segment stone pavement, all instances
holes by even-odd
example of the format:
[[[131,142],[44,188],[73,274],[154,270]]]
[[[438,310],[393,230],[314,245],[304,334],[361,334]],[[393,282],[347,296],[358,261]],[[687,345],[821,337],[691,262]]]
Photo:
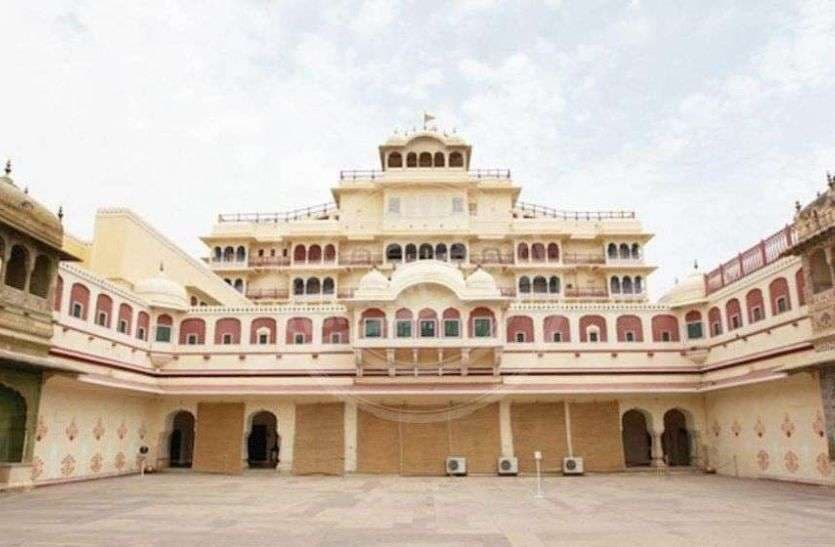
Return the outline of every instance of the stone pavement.
[[[99,480],[0,495],[0,545],[264,545],[312,547],[318,545],[448,545],[457,547],[483,545],[760,545],[835,545],[835,488],[690,474],[663,476],[627,473],[578,477],[546,477],[544,499],[535,498],[535,479],[490,477],[442,478],[410,478],[383,476],[313,477],[282,476],[270,471],[252,471],[237,477],[177,472]]]

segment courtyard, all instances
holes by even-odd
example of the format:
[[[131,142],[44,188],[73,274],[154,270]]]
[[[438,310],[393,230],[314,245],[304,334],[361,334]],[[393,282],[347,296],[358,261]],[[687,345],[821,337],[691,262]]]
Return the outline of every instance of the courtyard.
[[[467,477],[463,478],[410,478],[386,476],[316,477],[281,476],[270,472],[252,471],[236,477],[180,472],[106,479],[0,494],[0,545],[305,545],[522,545],[691,544],[830,545],[835,543],[835,488],[692,474],[655,475],[627,473],[578,477],[545,477],[543,498],[536,498],[536,478]]]

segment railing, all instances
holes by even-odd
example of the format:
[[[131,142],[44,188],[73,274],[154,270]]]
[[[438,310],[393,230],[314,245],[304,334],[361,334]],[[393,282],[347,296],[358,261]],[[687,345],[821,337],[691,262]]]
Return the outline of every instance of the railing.
[[[290,265],[291,261],[290,257],[280,256],[267,256],[261,257],[255,256],[257,257],[250,257],[249,264],[250,267],[265,267],[288,266]]]
[[[358,252],[354,252],[349,254],[340,254],[338,261],[338,265],[355,266],[371,266],[383,264],[382,254],[378,253]]]
[[[212,257],[205,260],[212,265],[224,265],[234,267],[246,266],[246,260],[244,259],[230,258],[232,259],[220,258],[216,258]]]
[[[522,218],[555,218],[565,220],[585,221],[598,220],[631,219],[637,218],[634,211],[572,211],[558,210],[550,207],[522,202],[517,202],[516,207],[516,214]]]
[[[710,294],[761,269],[779,259],[782,252],[791,247],[793,239],[792,228],[788,226],[736,256],[705,275],[706,294]]]
[[[501,296],[506,297],[516,297],[517,293],[516,289],[512,287],[500,287],[499,289]]]
[[[565,296],[571,298],[605,298],[609,295],[605,288],[565,288]]]
[[[563,257],[563,262],[566,264],[606,264],[606,258],[604,254],[581,253],[566,253]]]
[[[218,223],[271,223],[288,222],[308,219],[323,220],[331,218],[338,210],[334,202],[316,205],[283,212],[263,213],[238,213],[218,214]]]
[[[479,169],[469,170],[468,174],[471,178],[482,179],[511,179],[511,171],[508,169],[503,169],[494,168],[490,169]]]
[[[476,253],[473,253],[470,258],[470,263],[474,265],[497,265],[514,264],[515,259],[513,253],[504,254],[493,252],[483,252],[480,256]]]
[[[286,300],[289,296],[288,290],[284,289],[247,289],[245,294],[247,298],[254,300],[268,299],[271,300]]]
[[[356,288],[342,288],[337,291],[337,299],[348,299],[353,298]]]
[[[354,181],[357,180],[375,180],[383,176],[383,171],[374,169],[369,170],[342,170],[338,173],[341,181],[350,180]]]

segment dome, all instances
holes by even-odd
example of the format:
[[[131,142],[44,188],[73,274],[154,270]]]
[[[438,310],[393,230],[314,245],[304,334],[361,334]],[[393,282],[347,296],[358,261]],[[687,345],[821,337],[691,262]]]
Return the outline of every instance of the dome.
[[[671,289],[660,299],[660,303],[666,304],[673,307],[694,303],[704,300],[706,296],[704,276],[698,269],[694,269],[684,280],[678,283]]]
[[[134,287],[134,292],[139,296],[145,299],[151,306],[176,310],[184,310],[188,308],[188,296],[184,287],[166,277],[163,271],[160,271],[159,275],[151,278],[139,281]]]
[[[386,290],[389,286],[389,281],[379,270],[373,269],[362,277],[359,284],[359,289],[364,290]]]
[[[469,289],[492,290],[496,288],[495,281],[493,277],[489,273],[478,267],[466,280],[466,285]]]
[[[63,229],[60,219],[54,214],[32,198],[25,192],[16,186],[10,176],[10,165],[7,164],[5,176],[0,176],[0,220],[20,231],[56,249],[61,249],[63,241]]]

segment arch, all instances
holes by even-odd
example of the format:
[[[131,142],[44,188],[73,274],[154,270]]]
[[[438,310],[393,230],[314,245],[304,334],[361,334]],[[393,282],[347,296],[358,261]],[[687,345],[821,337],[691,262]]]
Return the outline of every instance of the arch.
[[[712,307],[708,313],[708,319],[711,336],[720,336],[723,332],[722,318],[720,309],[717,307]]]
[[[241,293],[245,292],[244,291],[244,282],[242,279],[238,278],[234,280],[234,289]]]
[[[403,162],[402,155],[398,152],[391,152],[388,157],[388,161],[387,163],[389,168],[400,168],[403,166]]]
[[[633,284],[631,276],[623,276],[621,283],[621,289],[623,294],[633,294]]]
[[[632,260],[633,259],[640,259],[641,255],[641,248],[639,244],[637,243],[633,243],[631,247],[631,252],[630,252]]]
[[[88,316],[90,292],[86,286],[80,283],[74,283],[71,288],[70,293],[70,313],[72,316],[86,321]]]
[[[467,254],[466,246],[461,243],[453,243],[450,248],[450,259],[453,261],[462,261],[466,260]]]
[[[651,320],[651,325],[653,342],[680,342],[679,325],[678,320],[676,316],[669,314],[654,315]]]
[[[455,308],[450,307],[443,310],[441,317],[443,322],[443,337],[457,338],[461,336],[461,313]]]
[[[148,333],[150,321],[150,318],[148,313],[144,311],[139,311],[137,318],[137,328],[136,335],[138,339],[143,340],[147,340]]]
[[[826,258],[825,250],[818,248],[810,256],[808,262],[810,270],[810,278],[812,285],[812,293],[815,294],[831,289],[833,285],[830,268]]]
[[[188,318],[180,321],[179,332],[179,344],[184,345],[201,345],[205,343],[205,320],[198,318]]]
[[[533,243],[531,246],[531,256],[532,260],[540,262],[545,261],[546,255],[546,251],[545,246],[541,243]]]
[[[95,316],[94,320],[97,325],[107,328],[110,328],[112,320],[112,315],[113,299],[108,295],[103,293],[97,294]]]
[[[277,327],[275,319],[268,317],[261,317],[259,318],[253,319],[250,325],[250,344],[257,344],[261,345],[266,344],[275,344]]]
[[[234,261],[235,251],[234,247],[230,246],[228,246],[224,248],[224,250],[223,257],[224,261],[229,262]]]
[[[777,315],[791,309],[791,300],[789,286],[787,280],[783,277],[778,277],[770,282],[768,289],[772,315]]]
[[[681,410],[675,408],[667,411],[664,415],[664,432],[662,436],[662,447],[666,463],[671,466],[689,466],[691,462],[691,441],[690,434],[688,430],[686,417]]]
[[[745,298],[749,324],[757,322],[765,318],[765,311],[762,291],[758,288],[754,288],[747,292]]]
[[[434,167],[445,167],[445,157],[443,153],[439,151],[434,154]]]
[[[687,331],[687,339],[700,339],[704,337],[704,333],[702,321],[702,314],[697,310],[690,310],[685,316],[685,323]]]
[[[533,292],[537,294],[543,294],[548,292],[548,283],[545,277],[541,276],[536,276],[533,280]]]
[[[423,168],[428,167],[432,167],[432,154],[429,152],[421,152],[419,156],[418,163],[419,161],[419,167]]]
[[[527,294],[531,292],[532,288],[530,278],[526,276],[520,277],[518,282],[519,292],[523,294]]]
[[[41,254],[37,256],[33,270],[30,277],[29,292],[34,295],[43,298],[47,298],[52,275],[52,260],[46,255]]]
[[[129,335],[131,334],[132,324],[133,309],[128,303],[121,303],[118,310],[117,327],[117,331],[123,334]]]
[[[400,245],[395,243],[391,243],[386,248],[386,257],[387,261],[392,262],[401,262],[403,258],[403,253],[402,249]]]
[[[507,318],[507,334],[506,341],[509,343],[534,343],[534,323],[532,317],[518,315]]]
[[[288,319],[286,323],[286,333],[285,340],[286,344],[308,344],[312,343],[313,331],[312,323],[311,319],[303,317],[294,317]]]
[[[621,315],[616,320],[617,342],[643,342],[643,329],[640,317],[633,315]]]
[[[470,312],[468,319],[468,337],[496,337],[496,325],[495,314],[489,308],[483,307],[477,307]]]
[[[171,333],[173,324],[173,320],[171,316],[167,314],[162,314],[157,317],[156,328],[156,334],[155,338],[156,342],[171,343]]]
[[[523,242],[518,244],[517,249],[517,256],[518,260],[525,261],[529,260],[530,256],[528,244]]]
[[[405,246],[405,258],[406,262],[414,262],[417,258],[417,249],[416,245],[410,243]]]
[[[738,299],[733,298],[727,302],[725,307],[726,311],[727,327],[729,332],[743,326],[741,307]]]
[[[249,468],[260,468],[275,469],[279,461],[280,439],[277,429],[277,417],[271,412],[263,410],[252,415],[248,421],[250,425],[247,437],[247,460]]]
[[[241,324],[239,319],[235,318],[220,318],[215,323],[214,344],[217,345],[237,345],[241,343]]]
[[[548,292],[552,294],[556,294],[560,293],[561,289],[561,282],[559,276],[551,276],[548,281]]]
[[[544,318],[543,323],[544,341],[547,343],[563,343],[571,341],[570,330],[570,323],[567,317],[560,315],[551,315]]]
[[[349,320],[344,317],[328,317],[323,321],[322,328],[322,344],[346,344],[350,343],[350,331]]]
[[[624,243],[622,243],[619,247],[619,258],[624,259],[628,259],[630,256],[630,248],[628,244]]]
[[[610,243],[607,248],[607,255],[609,259],[617,259],[618,257],[618,246],[614,243]]]
[[[651,446],[652,440],[649,431],[647,416],[647,412],[642,410],[634,409],[629,409],[622,417],[622,441],[624,452],[625,465],[628,467],[647,466],[651,465]]]
[[[460,152],[454,151],[449,156],[449,167],[463,167],[464,165],[463,156]]]
[[[321,293],[321,284],[318,278],[312,277],[307,279],[305,287],[305,294],[310,295],[316,295]]]
[[[293,295],[303,295],[305,292],[305,281],[301,278],[294,278],[293,283]]]
[[[422,338],[433,338],[438,336],[438,324],[437,313],[435,310],[428,308],[423,308],[418,313],[418,335]]]
[[[172,422],[172,430],[169,439],[169,466],[180,468],[191,468],[192,464],[193,456],[195,433],[195,417],[191,412],[184,410],[180,410],[174,414]]]
[[[293,262],[306,262],[307,258],[307,249],[302,245],[295,245],[293,252]]]
[[[604,317],[599,315],[585,315],[580,318],[579,325],[581,342],[588,342],[593,341],[591,335],[596,329],[597,335],[597,341],[602,342],[607,342],[607,334],[606,321]]]
[[[558,261],[560,256],[559,247],[557,244],[552,242],[548,244],[547,251],[547,257],[548,261]]]
[[[63,291],[64,283],[63,278],[59,275],[56,280],[56,285],[53,297],[53,310],[57,312],[61,310],[62,304]]]
[[[617,276],[613,276],[610,281],[610,292],[613,294],[620,294],[621,290],[621,287],[620,280]]]
[[[244,246],[238,246],[236,252],[236,261],[241,262],[242,262],[246,260],[246,250]]]
[[[215,261],[219,261],[222,259],[223,253],[221,247],[217,246],[215,246],[213,250],[213,256]]]
[[[446,244],[442,243],[438,243],[435,247],[435,260],[446,261],[448,257],[447,254],[447,248]]]
[[[13,245],[11,252],[10,257],[6,265],[5,285],[24,291],[28,273],[29,252],[23,245]]]
[[[424,243],[420,245],[418,253],[419,259],[423,260],[430,259],[434,259],[434,250],[431,244]]]
[[[335,262],[336,258],[336,247],[332,244],[327,244],[324,248],[323,258],[325,262],[329,262],[330,263]]]
[[[330,295],[334,294],[335,290],[335,283],[332,277],[326,277],[322,283],[322,294],[326,295]]]
[[[317,244],[312,244],[308,249],[308,254],[307,258],[308,262],[313,263],[317,263],[321,262],[322,258],[322,250],[321,246]]]
[[[644,290],[643,281],[642,277],[637,275],[634,279],[634,294],[642,294]]]
[[[803,307],[806,303],[806,285],[804,272],[803,268],[799,268],[795,274],[796,288],[797,286],[798,304]]]
[[[418,164],[417,155],[415,152],[409,152],[407,155],[407,159],[406,161],[407,167],[417,167]]]
[[[25,398],[17,391],[0,383],[0,462],[11,463],[17,463],[23,461],[23,456],[26,436],[27,406]]]

